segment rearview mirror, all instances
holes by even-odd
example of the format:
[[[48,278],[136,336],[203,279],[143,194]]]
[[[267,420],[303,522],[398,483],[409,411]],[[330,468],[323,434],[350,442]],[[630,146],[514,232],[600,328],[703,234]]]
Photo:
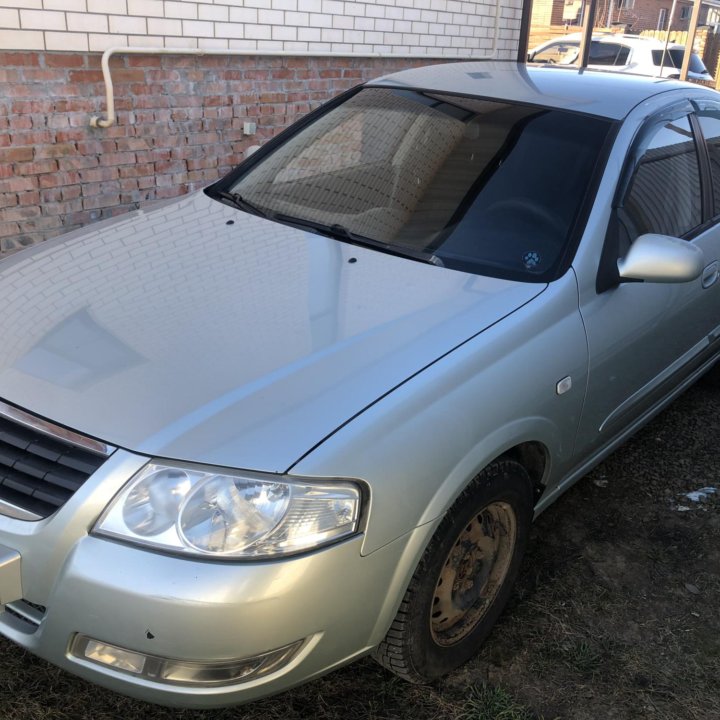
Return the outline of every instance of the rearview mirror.
[[[689,242],[678,238],[656,234],[646,234],[637,238],[632,244],[626,256],[618,261],[618,271],[621,279],[666,283],[675,283],[686,282],[696,279],[702,273],[705,263],[704,256],[701,250]]]

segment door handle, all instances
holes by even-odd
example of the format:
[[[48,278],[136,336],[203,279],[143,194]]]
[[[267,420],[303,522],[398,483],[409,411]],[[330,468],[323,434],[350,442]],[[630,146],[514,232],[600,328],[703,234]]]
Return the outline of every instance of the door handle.
[[[719,272],[718,266],[718,262],[716,261],[709,265],[705,268],[702,274],[702,288],[708,288],[711,286],[717,281]]]

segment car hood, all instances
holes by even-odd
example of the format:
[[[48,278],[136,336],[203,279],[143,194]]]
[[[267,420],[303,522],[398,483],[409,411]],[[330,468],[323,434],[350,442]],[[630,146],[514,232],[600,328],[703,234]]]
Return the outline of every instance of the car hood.
[[[0,262],[0,397],[43,417],[109,443],[149,455],[281,473],[342,424],[435,360],[537,296],[545,286],[475,276],[368,250],[243,213],[197,193],[150,211],[140,211],[52,240]]]

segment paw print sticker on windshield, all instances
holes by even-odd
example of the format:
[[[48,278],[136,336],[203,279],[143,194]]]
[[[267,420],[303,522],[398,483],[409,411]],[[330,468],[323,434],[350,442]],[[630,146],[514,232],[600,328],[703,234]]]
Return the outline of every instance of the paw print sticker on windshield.
[[[523,256],[523,263],[525,268],[529,270],[536,270],[540,264],[541,258],[538,252],[534,251],[527,251]]]

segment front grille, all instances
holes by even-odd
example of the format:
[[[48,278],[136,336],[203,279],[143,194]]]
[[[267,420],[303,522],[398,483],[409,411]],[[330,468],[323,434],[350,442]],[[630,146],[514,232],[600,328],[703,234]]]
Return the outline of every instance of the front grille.
[[[107,458],[79,447],[0,414],[0,500],[33,515],[38,519],[47,517],[61,507],[103,463]]]

